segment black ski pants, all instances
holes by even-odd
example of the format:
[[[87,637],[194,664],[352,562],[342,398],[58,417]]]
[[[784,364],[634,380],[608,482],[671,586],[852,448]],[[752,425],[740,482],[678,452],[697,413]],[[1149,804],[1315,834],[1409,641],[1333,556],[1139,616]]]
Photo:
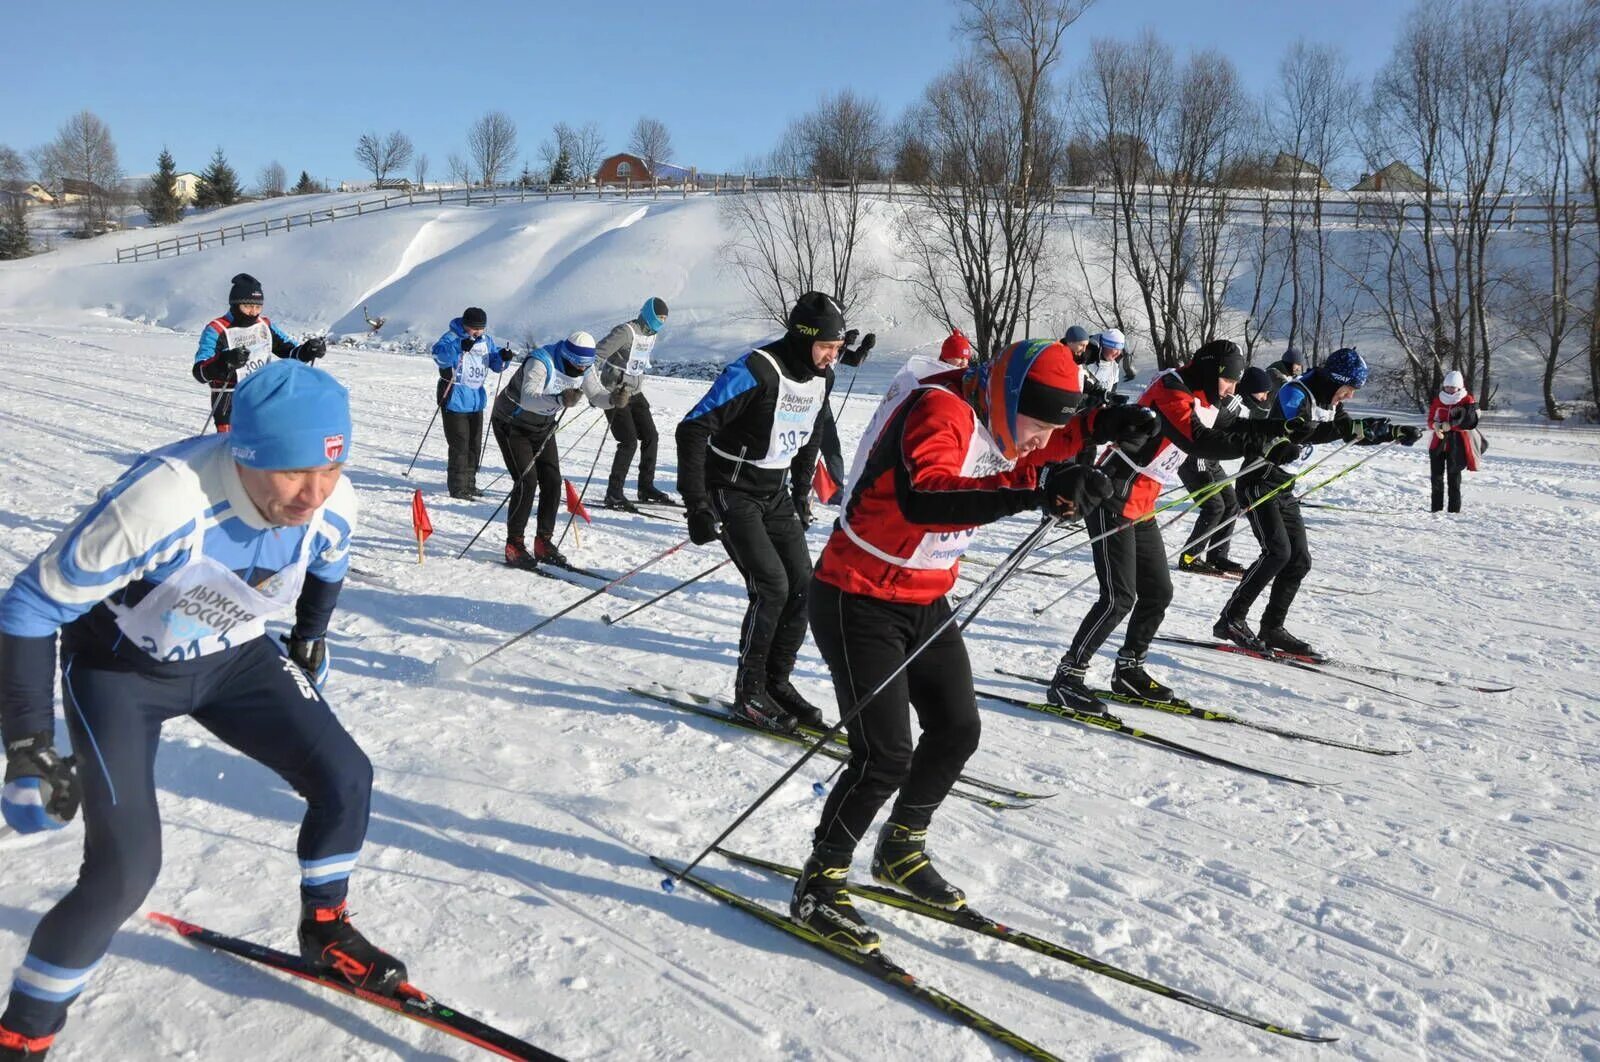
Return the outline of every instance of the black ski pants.
[[[1091,510],[1085,521],[1090,538],[1102,538],[1091,546],[1100,595],[1083,620],[1063,661],[1085,668],[1098,649],[1124,618],[1130,616],[1121,656],[1143,658],[1162,621],[1173,594],[1165,547],[1157,521],[1152,520],[1132,521],[1120,515],[1121,504],[1115,500]],[[1106,533],[1121,528],[1114,535]]]
[[[1457,457],[1451,446],[1454,440],[1447,437],[1446,442],[1430,451],[1431,493],[1431,511],[1438,512],[1446,508],[1446,486],[1448,486],[1448,511],[1453,514],[1461,511],[1461,478],[1463,461]]]
[[[827,799],[814,841],[851,849],[861,840],[881,806],[898,790],[891,821],[916,829],[926,828],[979,743],[981,726],[975,703],[971,667],[958,624],[951,623],[847,725],[851,757]],[[808,609],[813,637],[831,671],[840,713],[844,714],[882,682],[951,615],[946,599],[923,605],[890,602],[846,592],[819,580],[813,586]],[[922,735],[913,743],[909,710],[914,709]]]
[[[776,493],[767,496],[719,487],[711,492],[712,507],[722,524],[721,542],[745,579],[749,603],[740,631],[739,666],[741,675],[750,670],[775,682],[789,678],[805,636],[807,595],[811,582],[812,564],[802,526],[785,483]]]
[[[469,495],[475,489],[480,452],[480,441],[483,429],[483,412],[454,412],[446,410],[441,415],[448,451],[447,480],[449,492],[453,496]]]
[[[1248,510],[1246,514],[1262,553],[1248,569],[1224,608],[1224,617],[1247,619],[1250,608],[1270,582],[1271,591],[1259,625],[1262,630],[1282,627],[1304,577],[1311,570],[1312,562],[1299,503],[1286,488],[1268,500],[1257,505],[1258,500],[1282,482],[1266,479],[1241,486],[1241,497]]]
[[[537,536],[548,538],[552,535],[560,505],[562,484],[558,450],[554,438],[555,418],[546,418],[541,422],[526,424],[495,416],[490,422],[507,468],[514,477],[509,503],[507,526],[507,542],[522,543],[536,491],[538,496]]]
[[[1207,498],[1200,506],[1195,522],[1183,551],[1186,556],[1203,557],[1213,562],[1228,560],[1234,525],[1239,512],[1239,505],[1234,486],[1230,485]],[[1191,455],[1179,468],[1179,475],[1186,490],[1192,494],[1226,478],[1226,474],[1218,462],[1201,460]]]
[[[635,393],[623,408],[604,410],[617,445],[607,487],[607,496],[619,496],[623,494],[624,484],[635,453],[640,456],[637,486],[639,493],[653,490],[659,439],[658,433],[647,397],[642,393]]]

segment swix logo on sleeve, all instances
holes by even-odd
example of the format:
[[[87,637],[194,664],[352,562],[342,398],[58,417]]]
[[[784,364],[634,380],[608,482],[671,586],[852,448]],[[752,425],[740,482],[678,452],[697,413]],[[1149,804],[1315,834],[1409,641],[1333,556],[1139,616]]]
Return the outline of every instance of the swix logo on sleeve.
[[[325,456],[330,461],[338,460],[343,453],[345,444],[345,436],[341,433],[324,437]]]

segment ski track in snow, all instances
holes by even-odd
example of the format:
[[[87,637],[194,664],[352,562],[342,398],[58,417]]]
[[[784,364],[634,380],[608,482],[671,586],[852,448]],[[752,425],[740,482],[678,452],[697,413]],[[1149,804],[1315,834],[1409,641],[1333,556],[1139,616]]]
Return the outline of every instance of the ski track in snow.
[[[1276,665],[1158,643],[1151,665],[1196,702],[1271,724],[1412,751],[1385,759],[1129,708],[1123,716],[1150,731],[1246,762],[1331,784],[1313,791],[1242,775],[1024,710],[983,702],[985,734],[969,772],[1057,796],[1025,811],[993,812],[953,800],[938,817],[932,847],[982,911],[1105,960],[1271,1020],[1344,1039],[1321,1049],[1279,1039],[998,943],[862,902],[893,956],[924,979],[1066,1058],[1600,1058],[1600,847],[1595,822],[1600,513],[1594,437],[1500,431],[1482,473],[1465,476],[1466,514],[1454,520],[1426,514],[1426,454],[1394,448],[1324,492],[1328,503],[1404,511],[1393,517],[1306,510],[1316,566],[1307,583],[1379,590],[1369,597],[1302,591],[1291,626],[1333,656],[1428,674],[1516,683],[1514,693],[1493,695],[1352,675],[1446,707],[1429,707]],[[337,346],[322,364],[352,386],[361,531],[335,623],[330,701],[377,766],[372,827],[351,897],[360,925],[407,960],[417,982],[453,1004],[567,1057],[1005,1058],[995,1045],[688,888],[666,896],[646,855],[690,856],[781,771],[796,749],[628,695],[626,686],[653,681],[724,695],[731,685],[744,592],[731,566],[615,627],[599,620],[715,563],[721,552],[692,547],[452,681],[435,680],[433,665],[449,654],[477,656],[588,591],[501,567],[499,519],[462,561],[453,558],[494,506],[442,497],[444,445],[436,427],[411,478],[402,477],[431,411],[433,364],[426,358]],[[205,391],[188,376],[193,337],[143,325],[0,322],[0,355],[12,369],[0,410],[9,445],[0,478],[0,574],[9,579],[136,454],[195,431],[206,419]],[[195,947],[133,919],[78,1005],[54,1056],[65,1061],[107,1057],[234,1058],[247,1042],[284,1058],[473,1058],[474,1051],[420,1027]],[[298,799],[277,779],[182,719],[165,728],[158,772],[165,825],[165,869],[146,906],[281,947],[292,946]],[[1071,583],[1018,576],[968,631],[980,687],[1024,689],[992,669],[1048,670],[1093,597],[1092,583],[1036,619],[1029,609]],[[10,868],[0,906],[0,965],[18,962],[35,920],[76,875],[81,826],[45,838],[0,838]],[[815,759],[728,843],[798,864],[820,807],[810,788],[835,766]],[[574,562],[617,573],[680,539],[683,525],[595,509]],[[1232,584],[1177,574],[1166,631],[1203,638]],[[705,385],[655,379],[664,484],[673,481],[671,426]],[[564,429],[563,474],[580,483],[603,437],[586,416]],[[778,906],[787,883],[710,858],[705,872]],[[417,566],[408,511],[414,486],[426,493],[437,533]],[[795,679],[834,716],[828,673],[809,642]],[[1024,519],[981,531],[974,555],[995,562],[1027,531]],[[873,407],[857,394],[842,423],[848,454]],[[1077,551],[1049,565],[1075,581],[1090,571]],[[480,483],[502,469],[491,444]],[[422,283],[407,266],[384,283]],[[1256,551],[1242,525],[1235,557]],[[1091,677],[1106,678],[1113,639]],[[1175,550],[1188,522],[1164,536]]]

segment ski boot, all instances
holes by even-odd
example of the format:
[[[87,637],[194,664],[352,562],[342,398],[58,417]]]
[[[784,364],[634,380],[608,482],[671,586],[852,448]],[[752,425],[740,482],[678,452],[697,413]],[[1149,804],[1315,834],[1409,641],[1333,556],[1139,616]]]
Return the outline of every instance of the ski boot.
[[[1048,703],[1083,713],[1109,717],[1110,713],[1106,706],[1085,683],[1086,668],[1062,660],[1046,693]]]
[[[402,962],[373,945],[351,923],[343,901],[331,907],[305,903],[299,930],[300,955],[309,963],[341,976],[352,986],[389,996],[407,981],[407,970]]]
[[[736,682],[735,696],[732,706],[733,714],[763,729],[783,734],[793,734],[797,727],[797,720],[768,693],[765,675],[754,671],[741,672]]]
[[[1211,559],[1209,562],[1212,568],[1222,575],[1231,578],[1242,578],[1247,569],[1228,558],[1224,557],[1219,559]]]
[[[949,910],[957,910],[966,906],[966,894],[945,880],[933,865],[926,851],[927,829],[914,829],[888,821],[883,828],[872,860],[871,871],[873,878],[880,883],[896,887],[925,902]]]
[[[1139,699],[1169,703],[1174,703],[1174,693],[1172,689],[1149,676],[1144,667],[1144,656],[1132,657],[1119,655],[1116,660],[1110,687],[1115,692]]]
[[[1185,552],[1181,554],[1177,567],[1179,571],[1190,573],[1208,575],[1216,575],[1220,573],[1217,567],[1198,555]]]
[[[535,561],[541,564],[547,564],[566,569],[570,569],[574,567],[570,561],[557,547],[547,535],[537,535],[535,541],[533,555]]]
[[[681,507],[681,503],[665,492],[652,486],[639,489],[637,499],[639,503],[665,505]]]
[[[28,1037],[0,1026],[0,1062],[31,1062],[45,1058],[53,1042],[54,1034],[38,1037]]]
[[[537,569],[537,563],[534,557],[528,552],[523,541],[519,540],[508,541],[505,547],[505,563],[509,566],[523,570],[532,571]]]
[[[1282,625],[1264,626],[1259,631],[1260,639],[1267,648],[1295,656],[1305,657],[1313,661],[1320,661],[1324,658],[1308,643],[1290,633]]]
[[[1222,641],[1230,642],[1242,648],[1255,652],[1269,655],[1270,651],[1250,627],[1245,619],[1231,617],[1225,614],[1212,627],[1213,636]]]
[[[881,938],[857,913],[846,885],[852,852],[818,844],[805,864],[795,887],[790,906],[791,920],[828,940],[860,952],[868,953],[878,950]]]
[[[621,511],[632,514],[638,514],[639,510],[636,505],[619,492],[614,493],[609,491],[604,496],[602,503],[603,507],[609,510]]]
[[[821,710],[806,699],[788,678],[776,680],[769,678],[766,687],[766,691],[770,699],[796,720],[798,724],[817,729],[825,729],[826,725]]]

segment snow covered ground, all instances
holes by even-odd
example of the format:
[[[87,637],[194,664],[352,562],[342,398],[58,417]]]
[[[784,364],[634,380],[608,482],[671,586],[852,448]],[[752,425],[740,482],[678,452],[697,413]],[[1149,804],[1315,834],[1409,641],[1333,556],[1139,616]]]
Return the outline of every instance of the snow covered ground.
[[[1324,491],[1328,502],[1395,514],[1307,510],[1316,562],[1291,626],[1334,656],[1439,676],[1502,680],[1518,689],[1498,696],[1368,677],[1386,693],[1259,662],[1158,645],[1151,666],[1195,701],[1257,721],[1410,752],[1386,759],[1128,708],[1129,721],[1234,759],[1328,784],[1311,789],[1263,780],[987,701],[973,774],[1057,796],[1029,810],[996,812],[954,800],[939,814],[932,848],[979,908],[1008,923],[1241,1010],[1341,1041],[1321,1048],[1292,1043],[966,932],[864,905],[893,955],[922,978],[1065,1058],[1600,1058],[1600,842],[1594,736],[1600,717],[1599,435],[1496,428],[1485,471],[1466,477],[1466,514],[1430,516],[1424,451],[1392,449]],[[411,479],[402,476],[431,413],[432,362],[391,346],[336,346],[322,364],[351,386],[356,422],[352,467],[364,515],[334,631],[330,699],[378,768],[371,833],[351,899],[360,925],[407,960],[416,981],[449,1001],[569,1058],[1007,1058],[984,1039],[689,889],[664,895],[647,855],[688,858],[781,773],[795,749],[630,696],[627,685],[655,681],[723,694],[731,686],[743,588],[728,568],[618,626],[601,620],[723,559],[719,549],[690,547],[452,682],[436,678],[438,661],[482,653],[587,592],[502,567],[498,522],[462,561],[454,558],[494,506],[448,500],[437,425]],[[270,313],[295,335],[350,318],[385,290],[391,332],[429,339],[468,301],[545,338],[622,319],[651,291],[674,305],[666,356],[726,359],[761,326],[729,320],[740,295],[718,269],[706,206],[655,206],[625,227],[614,203],[418,216],[391,234],[404,212],[146,266],[110,266],[100,239],[0,269],[1,586],[138,453],[196,431],[206,419],[204,391],[188,376],[195,335],[241,268],[266,282]],[[472,1050],[419,1026],[194,947],[136,918],[78,1003],[54,1058],[470,1058]],[[159,763],[166,865],[147,906],[281,947],[293,947],[298,800],[277,778],[182,719],[166,727]],[[1091,573],[1074,553],[1050,565],[1063,579],[1019,576],[968,632],[976,670],[1048,668],[1092,599],[1088,586],[1036,619],[1030,609]],[[82,838],[77,824],[51,837],[0,837],[0,970],[19,961],[36,918],[73,882]],[[733,838],[733,846],[794,863],[804,858],[828,765],[808,766]],[[617,573],[683,539],[682,525],[597,511],[573,560]],[[929,339],[889,291],[869,311],[885,336],[843,418],[847,454],[870,415],[872,382]],[[1204,637],[1230,584],[1178,574],[1168,633]],[[663,430],[662,485],[674,486],[671,426],[705,385],[657,379],[650,390]],[[581,482],[604,432],[587,415],[563,432],[563,470]],[[706,874],[778,906],[786,885],[711,858]],[[437,533],[418,567],[408,513],[413,486],[426,491]],[[1022,518],[981,532],[976,558],[997,561],[1031,526]],[[824,665],[808,644],[796,681],[835,714]],[[496,264],[537,238],[545,249],[502,271]],[[481,485],[501,467],[491,444]]]

